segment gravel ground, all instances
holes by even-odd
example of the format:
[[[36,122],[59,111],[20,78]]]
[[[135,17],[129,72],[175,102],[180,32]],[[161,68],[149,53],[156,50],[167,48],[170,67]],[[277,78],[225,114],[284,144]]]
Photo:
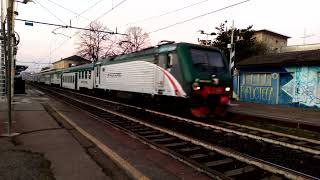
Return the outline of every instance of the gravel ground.
[[[29,180],[53,180],[55,179],[51,171],[50,167],[50,163],[42,154],[29,152],[30,151],[15,150],[14,145],[6,138],[0,138],[0,180],[24,180],[28,179]]]

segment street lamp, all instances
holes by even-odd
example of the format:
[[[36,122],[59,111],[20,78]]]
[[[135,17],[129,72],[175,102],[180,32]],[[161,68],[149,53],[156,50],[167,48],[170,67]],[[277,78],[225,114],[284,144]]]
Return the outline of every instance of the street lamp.
[[[208,37],[211,36],[216,35],[216,33],[215,32],[207,33],[203,30],[199,30],[197,31],[201,33],[199,34],[205,34],[206,36],[205,46],[206,44],[207,46],[212,44],[212,40],[211,39],[209,45],[208,42],[209,42]]]
[[[127,43],[131,45],[127,46],[125,50],[124,50],[122,54],[124,54],[128,51],[129,47],[132,53],[133,52],[133,48],[135,48],[135,44],[134,44],[130,41],[125,40],[120,42],[119,41],[119,46],[122,47],[122,44]]]

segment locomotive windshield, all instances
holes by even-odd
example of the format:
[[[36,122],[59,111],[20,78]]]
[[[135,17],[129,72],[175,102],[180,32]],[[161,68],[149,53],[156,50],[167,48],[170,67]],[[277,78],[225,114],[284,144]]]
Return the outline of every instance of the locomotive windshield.
[[[223,70],[225,69],[225,65],[221,53],[217,51],[212,51],[195,49],[191,49],[191,55],[193,63],[193,66],[200,71],[207,71],[214,72],[218,71]]]

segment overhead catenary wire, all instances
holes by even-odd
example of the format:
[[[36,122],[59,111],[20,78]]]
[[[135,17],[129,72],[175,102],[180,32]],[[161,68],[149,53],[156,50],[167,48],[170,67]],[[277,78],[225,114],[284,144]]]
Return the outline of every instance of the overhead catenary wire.
[[[89,28],[76,27],[76,26],[69,25],[65,25],[52,23],[36,21],[23,19],[16,18],[15,20],[17,21],[21,21],[26,22],[40,24],[44,25],[55,26],[65,28],[75,29],[79,30],[83,30],[99,32],[103,33],[112,34],[125,35],[127,34],[124,34],[116,32],[109,31],[97,30],[93,30]]]
[[[130,24],[135,24],[147,21],[151,21],[150,20],[162,17],[166,15],[172,14],[188,8],[201,4],[208,1],[209,0],[205,0],[191,4],[188,5],[181,8],[180,8],[170,11],[163,13],[162,14],[149,17],[142,19],[136,21],[130,22],[124,25],[125,26],[132,25]]]
[[[109,10],[104,13],[94,20],[89,23],[86,27],[92,23],[92,22],[96,21],[109,13],[122,4],[126,1],[128,0],[123,0],[114,6]],[[56,51],[58,49],[65,43],[80,33],[80,31],[79,31],[75,33],[70,37],[72,38],[67,39],[64,41],[59,45],[50,52],[52,52]],[[118,33],[116,32],[116,34],[120,34]]]
[[[150,32],[147,33],[150,34],[164,30],[174,26],[182,24],[199,18],[215,13],[232,7],[245,3],[250,1],[251,0],[246,0],[244,1],[243,1],[236,3],[230,5],[207,13],[196,16],[182,21],[178,22],[175,23],[158,29],[154,30]]]
[[[83,11],[78,14],[81,15],[88,11],[89,10],[94,7],[101,2],[105,0],[100,0],[98,1],[92,5],[88,7],[88,8]],[[77,16],[76,15],[76,17],[77,17]]]
[[[46,0],[48,1],[63,9],[72,13],[78,16],[79,17],[81,17],[89,21],[91,20],[83,16],[79,13],[76,12],[61,5],[56,2],[55,2],[51,0]]]
[[[46,63],[31,61],[16,61],[17,63],[21,63],[34,64],[52,64],[50,63]]]
[[[108,14],[109,13],[122,4],[128,0],[123,0],[114,6],[112,6],[112,8],[107,11],[94,20],[95,21],[96,21],[101,18]]]
[[[40,3],[36,0],[32,0],[35,2],[37,3],[35,4],[38,4],[44,9],[57,19],[64,24],[66,24],[66,23],[53,13],[47,8]]]
[[[96,21],[109,13],[122,4],[128,0],[123,0],[117,4],[111,8],[111,9],[104,13],[94,20],[89,23],[86,27],[92,23],[92,22]],[[60,44],[52,50],[49,52],[51,53],[55,52],[57,50],[61,47],[67,42],[74,37],[80,33],[80,31],[79,31],[75,33],[71,36],[71,37],[65,40]],[[63,25],[51,23],[35,21],[20,19],[15,19],[19,21],[32,22],[37,23],[45,25],[60,26],[64,26]],[[85,10],[83,12],[79,13],[80,15],[84,13],[98,4],[104,0],[100,0]],[[114,34],[126,35],[116,32]],[[70,28],[70,26],[66,25],[63,27],[67,27]],[[85,29],[89,30],[91,29],[83,28],[82,29],[83,30]],[[81,28],[77,28],[79,29],[81,30]]]

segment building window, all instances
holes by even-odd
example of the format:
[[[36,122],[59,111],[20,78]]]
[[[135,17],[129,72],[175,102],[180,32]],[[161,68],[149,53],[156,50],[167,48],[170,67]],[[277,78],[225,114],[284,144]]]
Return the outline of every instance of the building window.
[[[87,71],[85,71],[85,79],[87,79]]]
[[[91,79],[91,71],[88,71],[88,79]]]
[[[243,83],[244,85],[261,86],[271,86],[271,73],[245,73],[243,76]]]

